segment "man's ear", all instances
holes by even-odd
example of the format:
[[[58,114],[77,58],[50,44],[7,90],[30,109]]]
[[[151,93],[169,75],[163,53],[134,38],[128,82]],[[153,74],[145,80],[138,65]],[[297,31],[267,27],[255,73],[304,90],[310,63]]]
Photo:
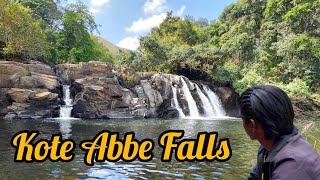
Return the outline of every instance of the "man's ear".
[[[254,133],[257,129],[257,124],[255,120],[251,119],[250,120],[250,127]]]

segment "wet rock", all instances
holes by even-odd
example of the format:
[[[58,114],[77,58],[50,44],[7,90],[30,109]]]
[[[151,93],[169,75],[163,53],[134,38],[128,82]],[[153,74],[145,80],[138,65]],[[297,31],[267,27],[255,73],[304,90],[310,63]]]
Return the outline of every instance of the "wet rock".
[[[236,117],[240,117],[240,114],[238,102],[239,96],[235,91],[233,88],[227,87],[214,87],[216,88],[211,88],[219,97],[226,112],[228,116]]]
[[[164,101],[160,106],[157,111],[158,115],[158,117],[163,118],[178,118],[179,116],[179,111],[176,109],[172,107],[171,106],[171,100],[168,99]]]
[[[11,103],[9,97],[8,98],[7,93],[9,89],[7,88],[0,88],[0,117],[5,116],[8,112],[8,107]]]
[[[88,63],[81,63],[77,65],[58,65],[56,68],[58,73],[62,75],[66,74],[71,85],[71,94],[74,99],[74,107],[72,113],[73,117],[88,118],[107,118],[124,117],[128,118],[133,117],[178,117],[179,113],[175,108],[171,106],[171,101],[173,96],[172,89],[172,85],[175,85],[177,89],[178,101],[184,113],[188,115],[190,111],[187,100],[182,90],[182,78],[184,78],[200,110],[200,114],[203,114],[201,99],[197,93],[195,84],[186,78],[175,75],[159,73],[138,73],[129,68],[125,68],[118,71],[108,64],[104,64],[100,62],[90,62]]]

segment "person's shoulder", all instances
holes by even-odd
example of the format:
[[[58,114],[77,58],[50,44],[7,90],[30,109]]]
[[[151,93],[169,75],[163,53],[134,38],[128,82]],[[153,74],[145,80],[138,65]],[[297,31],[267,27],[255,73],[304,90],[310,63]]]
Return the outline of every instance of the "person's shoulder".
[[[275,158],[276,163],[277,162],[282,162],[288,160],[292,162],[298,163],[301,167],[302,163],[304,165],[311,166],[311,167],[315,165],[319,166],[320,162],[320,158],[319,154],[315,151],[312,145],[305,140],[301,134],[296,134],[298,135],[293,136],[289,139],[288,139],[287,143],[278,153]]]
[[[289,138],[286,144],[277,154],[274,158],[272,163],[273,165],[273,172],[272,177],[275,179],[312,179],[320,177],[320,157],[311,145],[299,134]]]
[[[310,143],[309,143],[305,140],[301,134],[298,134],[288,139],[287,144],[279,151],[278,155],[281,155],[285,157],[301,160],[302,159],[307,160],[313,157],[319,156]]]

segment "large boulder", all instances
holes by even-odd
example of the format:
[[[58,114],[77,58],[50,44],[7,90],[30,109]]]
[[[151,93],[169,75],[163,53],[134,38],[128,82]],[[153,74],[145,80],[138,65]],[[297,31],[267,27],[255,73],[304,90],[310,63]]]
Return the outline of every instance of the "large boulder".
[[[55,75],[53,69],[46,65],[32,61],[31,64],[25,64],[16,62],[8,61],[0,61],[0,88],[13,88],[11,87],[25,89],[39,88],[43,88],[51,90],[55,90],[59,87],[59,83],[58,79]]]
[[[59,114],[59,109],[61,101],[60,98],[60,84],[54,71],[49,65],[34,61],[30,61],[27,63],[22,63],[10,61],[0,61],[0,116],[4,116],[7,118],[23,119],[32,118],[36,118],[57,117]]]
[[[50,92],[45,89],[36,89],[32,90],[28,89],[23,89],[13,88],[7,91],[7,95],[9,98],[10,104],[7,108],[7,113],[5,118],[9,119],[27,119],[44,118],[48,118],[57,117],[59,114],[59,110],[61,102],[58,94]]]
[[[74,106],[72,111],[73,117],[86,118],[98,118],[103,119],[107,118],[124,117],[131,117],[129,109],[129,105],[122,99],[123,94],[122,87],[114,82],[112,78],[102,77],[88,77],[80,79],[75,79],[71,90],[74,95]]]
[[[155,89],[153,80],[149,77],[142,80],[139,73],[137,73],[132,69],[123,69],[119,72],[114,70],[114,68],[108,64],[99,62],[90,62],[88,63],[81,63],[78,65],[58,65],[56,68],[58,73],[62,76],[67,75],[66,82],[69,81],[71,84],[71,94],[74,99],[74,106],[72,112],[72,117],[89,118],[122,118],[145,117],[157,117],[157,110],[163,102],[163,99],[161,93]]]
[[[157,110],[158,117],[161,118],[178,118],[179,116],[179,112],[175,107],[174,109],[171,105],[171,99],[166,99],[159,107]]]
[[[61,79],[62,82],[66,84],[70,84],[70,80],[74,80],[84,78],[89,76],[102,77],[113,77],[114,68],[112,64],[98,61],[91,61],[89,62],[82,62],[79,64],[60,64],[56,66],[56,72]]]
[[[157,115],[156,110],[157,112],[158,107],[163,103],[163,100],[161,95],[159,91],[155,90],[151,85],[151,83],[147,80],[141,80],[141,82],[140,83],[143,89],[143,91],[146,97],[147,102],[145,103],[147,104],[149,108],[148,107],[148,112],[147,116],[150,117],[156,117]]]

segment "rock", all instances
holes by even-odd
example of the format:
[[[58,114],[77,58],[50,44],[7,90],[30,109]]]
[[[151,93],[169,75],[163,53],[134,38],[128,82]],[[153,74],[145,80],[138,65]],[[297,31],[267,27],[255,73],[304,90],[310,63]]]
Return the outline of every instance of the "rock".
[[[30,98],[31,100],[38,101],[53,101],[58,99],[58,94],[49,92],[41,92],[39,93],[33,94]]]
[[[171,89],[172,82],[171,77],[167,75],[157,74],[156,73],[153,77],[154,84],[157,88],[159,91],[163,99],[167,99],[172,97],[172,87]]]
[[[10,99],[8,98],[7,93],[9,89],[5,88],[0,88],[0,117],[5,116],[8,112],[8,108],[7,108],[11,103]]]
[[[164,101],[160,106],[157,111],[158,117],[163,118],[178,118],[179,116],[179,111],[176,109],[171,107],[171,100],[168,99]]]
[[[40,63],[28,64],[19,63],[10,61],[0,61],[0,88],[13,88],[11,87],[23,89],[40,88],[46,88],[52,90],[58,88],[59,84],[57,77],[54,75],[54,71],[48,66]]]
[[[141,84],[144,92],[148,100],[150,107],[153,108],[158,107],[163,101],[162,97],[159,91],[153,89],[153,88],[150,83],[151,82],[149,82],[145,80],[141,80]]]
[[[125,86],[127,88],[131,88],[140,84],[140,82],[141,78],[138,73],[136,73],[134,69],[128,68],[124,69],[122,69],[120,73],[121,77],[120,75],[121,82],[125,83],[121,85]]]
[[[22,103],[27,103],[27,102],[29,99],[29,97],[32,91],[28,89],[21,89],[17,88],[13,88],[9,90],[8,93],[9,96],[13,102]]]
[[[132,116],[136,118],[144,118],[146,116],[147,110],[148,109],[140,108],[139,109],[133,110],[131,113]]]
[[[159,73],[136,73],[133,69],[127,68],[122,69],[118,72],[109,64],[101,62],[90,62],[86,63],[81,63],[77,65],[65,64],[56,66],[56,70],[63,82],[71,83],[71,94],[74,99],[74,107],[72,113],[73,117],[86,118],[109,118],[124,117],[128,118],[137,117],[162,117],[169,118],[178,117],[179,113],[175,108],[171,107],[171,101],[173,96],[172,89],[172,85],[175,85],[177,89],[178,101],[184,113],[188,115],[189,113],[188,103],[182,89],[182,77],[186,82],[188,87],[197,104],[200,114],[204,113],[203,105],[200,97],[197,92],[196,86],[187,78],[175,75]],[[226,95],[226,102],[232,102],[227,97]]]
[[[123,108],[129,108],[130,106],[125,102],[121,100],[116,100],[112,101],[112,106],[111,107],[112,109]]]
[[[0,61],[0,93],[1,91],[0,100],[0,116],[4,116],[7,118],[21,119],[36,118],[57,117],[59,114],[59,109],[61,102],[59,95],[60,94],[58,78],[51,67],[42,63],[30,60],[28,64],[9,61]]]
[[[45,64],[37,62],[38,61],[33,61],[33,63],[29,64],[25,64],[24,66],[31,74],[32,75],[41,75],[46,76],[44,75],[51,76],[56,76],[52,68],[49,66]]]
[[[35,87],[40,88],[45,88],[49,90],[53,90],[57,88],[59,85],[59,83],[57,77],[55,76],[39,74],[35,74],[31,76],[37,83],[38,86]]]
[[[108,85],[106,88],[108,92],[108,96],[113,97],[122,97],[123,95],[122,87],[119,85]]]
[[[32,119],[47,118],[58,117],[59,113],[60,103],[52,103],[42,102],[37,104],[27,103],[18,103],[14,102],[8,107],[9,111],[9,112],[5,117],[5,119]]]
[[[56,70],[59,77],[61,77],[62,82],[70,84],[70,79],[72,80],[84,78],[89,76],[96,77],[106,77],[110,78],[114,77],[113,69],[114,69],[113,65],[109,63],[102,62],[96,61],[92,61],[88,62],[83,62],[79,64],[61,64],[56,66]]]
[[[58,98],[58,94],[50,92],[49,92],[45,89],[34,89],[36,90],[23,89],[13,88],[8,91],[8,95],[13,102],[22,103],[26,103],[34,101],[42,102],[51,101],[55,101],[53,100],[59,101]]]
[[[222,102],[224,109],[225,109],[228,116],[236,117],[240,117],[240,114],[238,102],[239,96],[235,91],[233,88],[227,87],[217,87],[215,88],[211,88],[219,97]]]
[[[37,89],[33,90],[12,88],[8,92],[9,97],[13,103],[8,107],[8,111],[11,114],[6,118],[11,117],[15,119],[41,118],[56,117],[59,115],[60,101],[56,93],[49,92],[45,89]]]

